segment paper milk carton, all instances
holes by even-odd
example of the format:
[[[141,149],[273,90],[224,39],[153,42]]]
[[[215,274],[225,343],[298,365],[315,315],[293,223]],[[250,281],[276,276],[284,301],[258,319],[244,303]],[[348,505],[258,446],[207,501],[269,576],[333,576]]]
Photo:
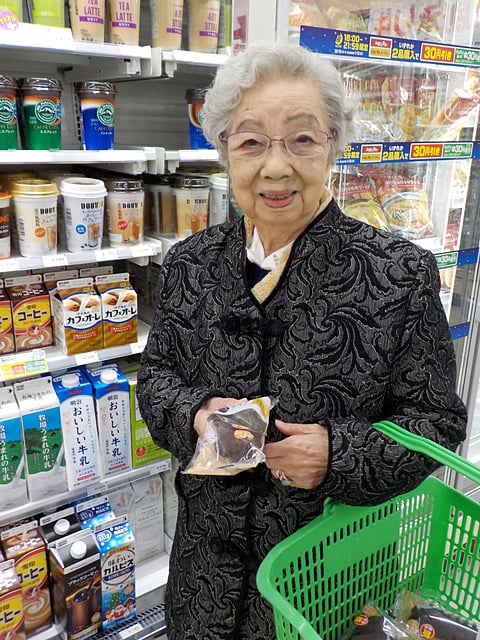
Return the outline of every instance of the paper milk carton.
[[[22,593],[21,587],[16,573],[14,560],[0,562],[0,629],[2,629],[2,638],[16,640],[25,640],[24,615]]]
[[[14,352],[15,348],[15,342],[13,326],[13,319],[11,302],[4,288],[2,279],[0,279],[0,355]]]
[[[89,498],[80,501],[76,504],[75,509],[82,529],[89,529],[93,530],[97,525],[102,524],[116,518],[109,500],[108,496],[98,496],[93,498]]]
[[[138,323],[137,294],[130,283],[129,274],[125,272],[107,275],[97,275],[95,279],[95,286],[100,295],[102,303],[102,319],[104,348],[109,348],[136,342],[138,338]]]
[[[102,626],[105,631],[136,615],[135,578],[135,541],[127,516],[121,516],[103,525],[95,527],[95,535],[101,559],[102,607]]]
[[[60,413],[60,404],[53,387],[51,375],[20,382],[14,383],[14,391],[21,413],[23,439],[25,451],[25,464],[28,496],[31,501],[39,500],[52,495],[67,491],[67,484],[63,440]]]
[[[72,505],[61,510],[42,516],[39,521],[41,534],[47,546],[71,534],[81,530],[80,523]]]
[[[46,551],[45,544],[38,530],[38,522],[34,520],[16,526],[10,527],[2,531],[0,535],[2,546],[6,560],[14,560],[16,572],[21,585],[24,607],[24,623],[27,636],[35,635],[42,631],[50,628],[52,620],[51,603],[49,588]]]
[[[154,443],[147,426],[140,413],[138,402],[136,395],[137,379],[137,371],[125,373],[129,383],[130,393],[130,416],[131,432],[132,454],[132,465],[134,469],[160,460],[171,458],[171,454]]]
[[[98,632],[101,626],[101,595],[100,556],[93,532],[89,530],[81,530],[53,543],[49,546],[48,553],[54,594],[54,617],[62,639],[69,640],[85,640]]]
[[[129,404],[129,386],[127,378],[116,365],[109,365],[84,370],[92,385],[94,393],[101,457],[101,461],[104,477],[111,476],[131,469],[130,409]]]
[[[81,369],[76,369],[52,378],[53,385],[60,402],[60,411],[63,434],[68,488],[70,490],[90,485],[98,481],[101,477],[99,445],[92,386]]]
[[[24,454],[22,438],[22,428],[19,408],[14,393],[12,386],[0,387],[0,503],[2,510],[22,504],[26,501],[27,495],[24,468]]]

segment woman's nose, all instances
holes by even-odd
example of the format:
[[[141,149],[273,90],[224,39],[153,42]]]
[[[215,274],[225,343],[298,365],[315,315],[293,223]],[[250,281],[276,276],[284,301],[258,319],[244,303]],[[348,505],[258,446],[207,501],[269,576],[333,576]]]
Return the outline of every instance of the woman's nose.
[[[263,165],[261,171],[262,176],[266,177],[277,178],[285,175],[289,175],[292,171],[292,155],[287,150],[284,144],[283,140],[272,140],[268,149],[267,149],[263,158]]]

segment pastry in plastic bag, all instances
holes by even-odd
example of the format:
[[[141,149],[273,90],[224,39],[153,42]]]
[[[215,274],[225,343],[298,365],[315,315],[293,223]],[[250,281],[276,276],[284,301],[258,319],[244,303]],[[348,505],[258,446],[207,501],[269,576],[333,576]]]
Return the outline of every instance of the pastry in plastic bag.
[[[334,183],[334,193],[342,208],[345,214],[352,218],[366,223],[380,229],[389,230],[388,224],[380,204],[376,201],[375,194],[375,188],[372,182],[366,177],[348,174],[342,182],[341,187]]]
[[[233,475],[256,466],[265,460],[263,449],[266,431],[268,426],[270,411],[275,402],[272,398],[266,396],[234,405],[223,410],[212,412],[207,419],[206,426],[203,436],[199,437],[195,452],[184,473],[199,475]]]
[[[365,640],[411,640],[416,637],[386,614],[373,604],[367,604],[362,610],[354,619],[352,624],[347,633],[343,636],[342,640],[349,640],[353,638],[362,638]]]

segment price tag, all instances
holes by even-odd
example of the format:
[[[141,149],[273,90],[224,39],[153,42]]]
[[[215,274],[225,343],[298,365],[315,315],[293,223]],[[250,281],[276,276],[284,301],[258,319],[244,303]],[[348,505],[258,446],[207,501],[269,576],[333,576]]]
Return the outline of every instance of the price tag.
[[[140,245],[134,245],[130,247],[132,257],[140,257],[145,256],[152,255],[151,247],[148,245],[142,244],[138,244]]]
[[[99,261],[105,261],[116,260],[119,258],[117,250],[113,249],[107,249],[103,250],[99,250],[95,251],[95,258]]]
[[[0,380],[4,381],[41,374],[49,371],[48,364],[45,356],[45,352],[41,350],[36,350],[29,354],[15,354],[11,356],[5,356],[0,359]]]
[[[127,638],[140,632],[143,631],[143,626],[139,623],[135,623],[127,628],[119,631],[119,634],[122,639],[122,640]]]
[[[43,265],[46,267],[51,267],[64,266],[68,264],[68,260],[66,254],[62,254],[58,254],[43,256],[42,259]]]
[[[92,351],[84,353],[75,355],[75,362],[78,366],[100,361],[97,351]]]
[[[2,272],[15,271],[21,269],[20,264],[18,259],[7,259],[1,261]]]
[[[142,341],[141,342],[131,343],[130,345],[130,349],[132,354],[137,354],[143,352],[143,351],[145,347],[145,343],[146,342]]]

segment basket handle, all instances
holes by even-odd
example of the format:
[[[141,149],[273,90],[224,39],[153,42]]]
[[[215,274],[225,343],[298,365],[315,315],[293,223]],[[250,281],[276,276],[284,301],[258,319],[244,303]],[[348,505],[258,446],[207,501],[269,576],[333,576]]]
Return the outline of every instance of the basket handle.
[[[393,423],[387,420],[372,424],[377,430],[390,437],[407,448],[414,451],[422,453],[460,473],[476,483],[480,485],[480,468],[471,463],[461,456],[422,436],[416,435]]]

